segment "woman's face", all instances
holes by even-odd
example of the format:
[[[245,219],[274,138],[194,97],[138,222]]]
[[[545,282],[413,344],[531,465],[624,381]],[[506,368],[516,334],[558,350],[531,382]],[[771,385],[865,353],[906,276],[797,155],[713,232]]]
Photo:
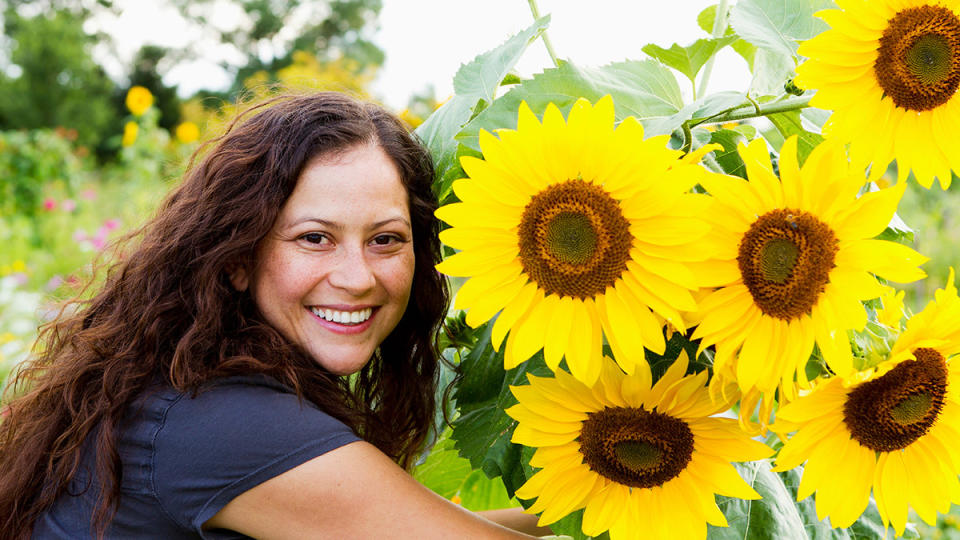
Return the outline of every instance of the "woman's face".
[[[232,276],[234,286],[241,290],[249,286],[253,299],[268,322],[287,338],[301,347],[319,364],[334,374],[345,375],[357,372],[368,362],[375,350],[401,319],[409,299],[414,271],[413,239],[406,191],[396,167],[379,146],[364,144],[339,154],[310,161],[299,178],[293,193],[284,205],[271,231],[258,248],[256,267],[250,276],[241,270]]]

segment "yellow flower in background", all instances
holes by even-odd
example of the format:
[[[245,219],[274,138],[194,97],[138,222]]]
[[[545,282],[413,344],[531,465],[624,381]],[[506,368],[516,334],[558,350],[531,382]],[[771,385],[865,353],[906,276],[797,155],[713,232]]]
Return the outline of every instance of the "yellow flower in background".
[[[498,351],[506,335],[505,368],[513,368],[543,348],[547,366],[556,370],[563,356],[574,377],[589,384],[599,377],[604,337],[624,370],[649,380],[651,375],[644,357],[644,347],[662,354],[665,349],[663,333],[664,320],[682,331],[687,327],[679,312],[696,308],[691,292],[699,287],[701,269],[689,261],[704,261],[710,253],[696,243],[710,228],[701,217],[711,202],[708,196],[686,193],[710,173],[696,163],[707,149],[681,160],[682,152],[666,148],[669,135],[645,139],[641,123],[631,116],[614,128],[614,103],[608,95],[592,106],[585,98],[574,103],[567,121],[555,105],[547,106],[542,123],[524,102],[519,109],[518,130],[498,130],[496,136],[481,130],[479,141],[485,158],[464,157],[460,162],[469,177],[455,181],[452,188],[461,201],[438,209],[437,216],[453,227],[440,233],[442,242],[461,251],[442,262],[437,268],[447,275],[470,277],[456,295],[456,308],[469,310],[465,321],[476,327],[500,313],[492,329],[492,342]]]
[[[134,116],[142,116],[153,104],[154,98],[150,91],[146,88],[141,86],[134,86],[129,89],[125,101],[126,106]]]
[[[947,134],[956,133],[960,127],[960,3],[930,0],[879,0],[875,1],[841,0],[836,3],[842,9],[821,11],[816,14],[830,25],[831,29],[802,44],[797,53],[810,58],[797,68],[796,84],[802,88],[818,90],[811,101],[811,105],[834,111],[822,130],[825,136],[850,143],[851,157],[859,167],[872,162],[871,180],[884,173],[892,159],[897,159],[900,182],[912,169],[920,185],[930,188],[936,176],[945,190],[950,184],[952,170],[960,174],[960,149]]]
[[[937,291],[934,301],[907,322],[907,327],[894,344],[889,360],[872,371],[848,379],[834,378],[809,394],[779,409],[773,429],[782,434],[796,432],[782,447],[774,470],[788,470],[806,462],[798,493],[799,501],[815,492],[818,520],[829,516],[834,527],[848,527],[864,512],[872,489],[883,524],[891,523],[899,535],[903,533],[910,506],[925,522],[934,525],[937,513],[947,513],[952,503],[960,503],[960,445],[960,363],[950,358],[960,351],[960,307],[952,268],[946,288]]]
[[[410,111],[407,107],[399,113],[399,117],[409,126],[412,128],[416,128],[423,123],[424,119]]]
[[[122,147],[128,147],[133,145],[138,135],[139,127],[137,123],[132,121],[128,121],[124,126],[124,131],[122,137]]]
[[[541,378],[528,374],[529,386],[510,386],[519,403],[505,411],[518,422],[511,441],[537,448],[529,463],[540,470],[515,492],[519,498],[537,499],[527,512],[541,513],[539,524],[546,525],[584,507],[582,531],[592,537],[608,530],[612,540],[642,538],[706,538],[708,524],[727,527],[726,518],[716,505],[715,494],[746,499],[761,498],[739,475],[731,463],[766,459],[773,451],[740,430],[735,419],[711,416],[727,410],[734,401],[718,402],[712,399],[706,389],[707,371],[684,377],[689,362],[684,352],[654,386],[640,378],[625,375],[610,358],[603,359],[602,372],[594,386],[586,386],[562,370],[557,370],[554,378]]]
[[[175,130],[175,135],[178,141],[183,144],[188,144],[198,141],[200,133],[198,127],[194,122],[186,121],[178,125]]]
[[[868,319],[862,300],[879,297],[884,291],[874,275],[897,282],[912,282],[926,275],[916,267],[928,259],[912,249],[896,242],[872,239],[885,230],[903,194],[905,184],[856,196],[865,182],[862,174],[849,165],[842,144],[828,141],[815,148],[801,170],[797,161],[797,137],[788,138],[781,151],[779,165],[780,179],[774,174],[765,141],[757,140],[739,147],[749,180],[731,176],[706,176],[701,184],[717,200],[709,216],[714,228],[711,238],[720,250],[712,266],[715,290],[700,301],[699,323],[692,338],[701,339],[701,349],[715,344],[714,371],[720,378],[733,373],[744,395],[762,394],[768,411],[778,386],[787,402],[795,395],[795,379],[806,388],[805,366],[816,343],[833,372],[844,376],[854,370],[847,329],[863,329]]]

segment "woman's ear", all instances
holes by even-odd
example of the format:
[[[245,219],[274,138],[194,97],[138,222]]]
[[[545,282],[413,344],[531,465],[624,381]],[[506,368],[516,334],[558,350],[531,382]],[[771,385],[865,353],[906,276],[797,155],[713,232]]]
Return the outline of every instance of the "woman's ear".
[[[249,283],[249,276],[247,270],[243,265],[235,264],[231,264],[226,267],[229,279],[235,290],[239,292],[243,292],[247,290]]]

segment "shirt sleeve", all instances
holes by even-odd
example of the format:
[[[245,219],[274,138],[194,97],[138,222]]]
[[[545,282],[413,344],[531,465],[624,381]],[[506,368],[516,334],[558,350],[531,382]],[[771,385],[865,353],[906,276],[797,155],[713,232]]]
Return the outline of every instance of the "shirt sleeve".
[[[171,519],[203,536],[202,525],[238,495],[265,481],[331,450],[360,439],[346,425],[298,397],[278,383],[247,379],[222,383],[195,396],[183,395],[168,408],[154,442],[153,471],[153,487],[159,503]]]

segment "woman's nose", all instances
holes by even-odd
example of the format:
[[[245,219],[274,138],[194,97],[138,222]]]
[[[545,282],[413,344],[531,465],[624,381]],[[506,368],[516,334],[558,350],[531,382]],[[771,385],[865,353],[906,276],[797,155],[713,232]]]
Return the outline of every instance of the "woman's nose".
[[[336,265],[329,274],[328,281],[333,287],[341,289],[355,296],[361,296],[375,287],[376,283],[376,276],[363,250],[359,248],[344,248],[342,256],[338,258]]]

